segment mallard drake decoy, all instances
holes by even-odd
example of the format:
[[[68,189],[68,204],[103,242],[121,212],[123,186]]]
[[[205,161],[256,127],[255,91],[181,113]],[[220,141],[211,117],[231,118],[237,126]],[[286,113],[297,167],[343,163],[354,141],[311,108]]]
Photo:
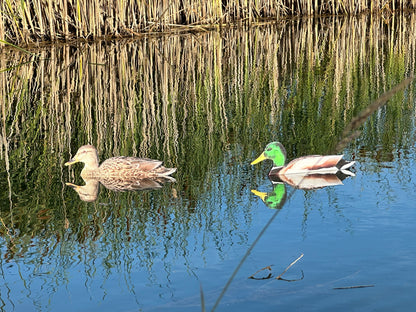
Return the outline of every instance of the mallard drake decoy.
[[[79,148],[76,154],[72,159],[65,163],[65,167],[82,161],[85,165],[81,172],[81,177],[86,178],[94,178],[99,179],[108,178],[127,179],[136,178],[142,178],[140,179],[161,177],[167,178],[176,171],[176,168],[167,168],[162,165],[162,161],[145,158],[129,157],[123,156],[113,157],[106,160],[99,165],[98,153],[95,147],[91,145],[84,145]]]
[[[277,176],[282,177],[291,175],[331,174],[335,174],[340,171],[344,174],[353,176],[355,174],[348,170],[355,162],[353,161],[347,161],[343,159],[343,155],[325,155],[327,156],[316,155],[304,156],[293,160],[286,165],[285,166],[286,158],[286,150],[280,142],[270,142],[261,155],[250,164],[253,165],[258,163],[266,159],[269,159],[273,161],[273,166],[268,176]]]

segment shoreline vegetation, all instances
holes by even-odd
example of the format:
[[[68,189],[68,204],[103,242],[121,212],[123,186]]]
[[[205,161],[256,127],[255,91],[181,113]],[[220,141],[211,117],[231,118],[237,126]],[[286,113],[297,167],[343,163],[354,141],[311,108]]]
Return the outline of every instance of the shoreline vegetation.
[[[234,161],[244,163],[253,156],[249,152],[263,148],[263,142],[275,137],[289,145],[288,157],[310,153],[324,154],[334,149],[345,128],[356,114],[366,108],[372,101],[416,71],[416,16],[393,16],[388,26],[382,18],[363,15],[357,18],[329,17],[317,25],[313,19],[292,21],[277,31],[274,25],[246,30],[230,29],[223,32],[204,32],[179,36],[167,36],[133,41],[86,44],[80,48],[69,45],[51,47],[34,54],[27,54],[15,49],[8,50],[0,60],[0,67],[5,69],[0,76],[0,130],[0,174],[10,177],[10,184],[4,179],[0,184],[3,189],[10,189],[10,202],[20,202],[19,191],[12,181],[27,181],[28,168],[37,168],[30,172],[34,185],[21,187],[38,190],[33,196],[44,196],[46,201],[54,197],[45,191],[45,180],[59,188],[59,181],[50,181],[57,172],[65,172],[61,164],[85,142],[97,145],[102,159],[117,155],[130,155],[160,159],[168,165],[182,168],[176,176],[178,182],[200,179],[200,187],[191,188],[193,199],[206,192],[207,174],[221,163],[230,146],[246,146]],[[360,129],[363,133],[355,145],[371,146],[369,151],[376,160],[385,159],[387,147],[408,145],[413,122],[409,116],[414,116],[414,86],[398,94]],[[25,202],[21,206],[24,212],[27,207]],[[320,27],[319,36],[313,34]],[[8,206],[2,212],[9,213]]]
[[[31,1],[13,0],[3,0],[0,5],[0,47],[8,44],[26,46],[42,42],[70,41],[80,39],[89,40],[125,38],[158,33],[203,31],[228,27],[259,24],[263,22],[280,21],[288,18],[309,16],[348,15],[358,15],[364,13],[381,13],[387,17],[396,11],[414,10],[416,6],[416,0],[394,0],[390,1],[380,0],[373,1],[365,0],[346,1],[342,0],[329,1],[295,0],[282,1],[256,0],[224,1],[215,0],[209,1],[203,0],[149,1],[139,0],[127,1],[89,0],[35,0]]]

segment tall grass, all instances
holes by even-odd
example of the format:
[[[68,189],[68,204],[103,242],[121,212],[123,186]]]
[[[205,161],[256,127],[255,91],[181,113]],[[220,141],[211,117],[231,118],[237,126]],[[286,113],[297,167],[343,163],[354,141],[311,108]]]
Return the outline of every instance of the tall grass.
[[[200,29],[219,27],[235,23],[251,24],[265,19],[276,20],[292,16],[331,15],[353,15],[365,12],[383,12],[389,15],[392,11],[416,8],[416,0],[377,1],[361,0],[350,1],[344,0],[326,1],[298,0],[279,1],[261,0],[239,0],[235,1],[203,0],[150,1],[136,0],[128,1],[68,0],[35,0],[31,1],[11,0],[3,0],[0,5],[0,40],[21,45],[41,41],[70,40],[74,38],[82,38],[125,37],[152,32]]]

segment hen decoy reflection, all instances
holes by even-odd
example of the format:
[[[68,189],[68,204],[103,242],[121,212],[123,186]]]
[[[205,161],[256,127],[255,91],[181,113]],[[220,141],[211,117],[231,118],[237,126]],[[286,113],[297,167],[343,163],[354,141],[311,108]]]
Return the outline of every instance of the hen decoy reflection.
[[[175,179],[171,177],[165,178],[151,178],[122,180],[115,178],[105,178],[98,179],[94,178],[83,178],[86,185],[76,185],[72,183],[66,183],[66,185],[74,189],[78,194],[81,200],[88,202],[96,201],[99,191],[99,185],[102,184],[106,188],[113,191],[123,192],[124,191],[139,191],[159,189],[163,187],[164,183],[169,182],[175,182]]]

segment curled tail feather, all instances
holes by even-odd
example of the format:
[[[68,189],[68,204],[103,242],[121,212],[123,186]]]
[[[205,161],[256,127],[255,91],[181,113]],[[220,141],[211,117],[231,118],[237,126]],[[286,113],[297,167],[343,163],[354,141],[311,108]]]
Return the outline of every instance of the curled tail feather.
[[[342,164],[340,169],[343,170],[349,169],[349,168],[355,164],[355,161],[344,161],[346,162]]]

